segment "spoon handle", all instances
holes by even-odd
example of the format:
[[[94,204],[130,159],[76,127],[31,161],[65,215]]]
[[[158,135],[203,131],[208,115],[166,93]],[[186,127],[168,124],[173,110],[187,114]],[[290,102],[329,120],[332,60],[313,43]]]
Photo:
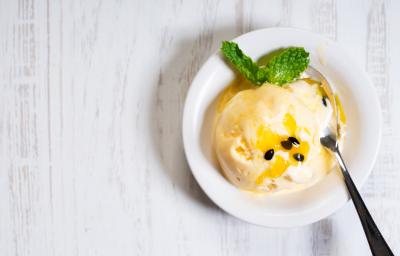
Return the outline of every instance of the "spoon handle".
[[[372,253],[375,256],[390,256],[394,255],[380,232],[368,210],[351,177],[344,162],[339,150],[336,150],[335,154],[338,161],[344,177],[345,183],[349,192],[362,224],[365,233]]]

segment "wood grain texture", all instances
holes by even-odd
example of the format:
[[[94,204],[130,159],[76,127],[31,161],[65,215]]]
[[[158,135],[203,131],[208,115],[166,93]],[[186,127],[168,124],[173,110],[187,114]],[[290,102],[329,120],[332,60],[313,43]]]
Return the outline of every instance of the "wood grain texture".
[[[313,30],[333,40],[337,40],[337,16],[336,9],[337,9],[335,0],[319,0],[312,2],[313,9],[312,10],[312,18]],[[333,235],[336,227],[331,218],[327,218],[312,225],[312,249],[314,255],[328,255],[337,253],[334,248],[334,244],[337,243],[338,236]]]
[[[378,91],[383,110],[384,120],[382,145],[378,160],[371,176],[362,190],[371,211],[395,253],[400,253],[400,173],[399,129],[400,85],[400,37],[398,29],[400,5],[397,1],[277,0],[270,1],[188,0],[146,1],[56,0],[52,1],[24,0],[13,1],[1,0],[0,5],[0,173],[0,255],[34,256],[59,255],[227,255],[369,255],[369,250],[353,207],[350,203],[330,217],[313,225],[291,229],[269,229],[248,224],[224,213],[205,196],[190,173],[183,151],[181,133],[181,123],[184,100],[193,77],[210,54],[218,48],[221,41],[255,29],[277,26],[289,26],[312,30],[345,45],[352,57],[368,71]]]

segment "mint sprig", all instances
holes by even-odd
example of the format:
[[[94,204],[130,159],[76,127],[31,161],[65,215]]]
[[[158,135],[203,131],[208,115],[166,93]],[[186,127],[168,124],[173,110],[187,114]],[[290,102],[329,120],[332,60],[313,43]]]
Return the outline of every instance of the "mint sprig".
[[[243,76],[254,84],[258,86],[266,82],[272,83],[280,86],[284,84],[292,82],[297,79],[298,79],[302,72],[306,69],[309,64],[309,53],[305,51],[303,47],[291,47],[284,49],[270,59],[265,66],[259,66],[248,56],[243,53],[237,44],[233,42],[223,41],[222,43],[221,50],[224,55],[236,68]]]

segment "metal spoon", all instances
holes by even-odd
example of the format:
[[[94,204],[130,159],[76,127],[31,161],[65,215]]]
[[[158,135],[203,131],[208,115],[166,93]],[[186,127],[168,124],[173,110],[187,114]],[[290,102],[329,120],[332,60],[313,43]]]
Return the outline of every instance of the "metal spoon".
[[[335,156],[338,162],[343,175],[346,186],[356,209],[365,233],[372,253],[375,256],[387,256],[394,255],[381,234],[369,212],[350,175],[339,150],[338,141],[337,137],[340,137],[340,129],[338,119],[338,111],[335,97],[332,88],[325,77],[313,67],[309,66],[305,73],[312,78],[321,82],[321,86],[325,92],[330,104],[332,108],[332,118],[330,121],[322,131],[320,137],[320,141],[322,145],[330,150]]]

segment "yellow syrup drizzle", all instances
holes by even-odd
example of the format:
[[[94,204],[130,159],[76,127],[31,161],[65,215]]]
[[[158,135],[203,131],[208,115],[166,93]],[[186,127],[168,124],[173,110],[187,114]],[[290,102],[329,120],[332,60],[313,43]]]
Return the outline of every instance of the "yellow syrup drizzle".
[[[280,176],[283,174],[290,164],[290,163],[280,156],[275,156],[275,159],[273,163],[269,169],[265,170],[262,174],[257,177],[256,182],[257,185],[261,185],[263,182],[265,178],[275,178]]]
[[[346,118],[342,103],[341,102],[337,94],[335,94],[335,99],[337,106],[338,110],[339,118],[342,124],[345,124],[346,122]]]
[[[283,123],[285,127],[291,136],[293,136],[297,129],[297,125],[295,119],[293,117],[290,113],[286,113],[283,120]]]
[[[320,82],[310,78],[303,78],[302,80],[309,84],[309,85],[318,84],[322,84]]]
[[[287,140],[287,136],[282,136],[273,132],[267,127],[261,125],[257,131],[257,137],[256,148],[264,152],[270,149],[274,149],[275,152],[281,150],[289,153],[289,160],[286,160],[282,157],[278,155],[275,155],[271,163],[271,166],[258,176],[256,180],[256,185],[261,185],[265,178],[276,178],[282,175],[290,165],[297,166],[302,163],[294,159],[293,155],[297,153],[303,155],[305,161],[309,150],[309,143],[305,141],[298,141],[301,143],[298,145],[292,145],[292,149],[285,149],[281,144],[281,142]],[[283,119],[283,123],[290,136],[295,136],[296,132],[301,128],[297,127],[296,121],[290,113],[286,113]],[[308,128],[307,130],[308,134],[309,132]]]
[[[283,137],[273,132],[267,127],[263,125],[261,125],[257,130],[257,135],[256,133],[257,139],[256,144],[256,148],[262,152],[264,152],[270,149],[279,150],[280,148],[280,142],[282,141]]]
[[[299,146],[293,146],[291,150],[290,151],[290,160],[292,165],[296,165],[297,166],[302,163],[294,159],[293,155],[297,153],[300,154],[302,154],[304,157],[304,162],[307,158],[307,157],[309,150],[309,143],[305,141],[301,141]]]
[[[254,88],[249,82],[240,78],[237,78],[231,82],[222,92],[219,97],[217,107],[217,113],[221,113],[228,103],[235,95],[241,91],[249,89]]]

